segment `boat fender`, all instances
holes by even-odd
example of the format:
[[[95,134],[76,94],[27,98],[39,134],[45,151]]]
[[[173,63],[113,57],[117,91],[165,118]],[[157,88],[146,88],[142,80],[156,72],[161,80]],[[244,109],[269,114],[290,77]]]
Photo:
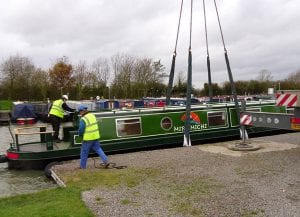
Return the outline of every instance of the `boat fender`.
[[[5,155],[0,155],[0,163],[4,163],[8,161],[7,156]]]
[[[44,168],[44,173],[47,178],[51,178],[52,173],[51,168],[56,165],[61,164],[61,162],[55,161],[53,162],[52,162],[46,165],[45,170]]]

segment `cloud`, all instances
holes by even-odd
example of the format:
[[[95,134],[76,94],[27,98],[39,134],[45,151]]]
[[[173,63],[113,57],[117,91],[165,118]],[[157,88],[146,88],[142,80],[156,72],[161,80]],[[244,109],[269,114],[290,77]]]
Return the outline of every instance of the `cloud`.
[[[100,57],[105,57],[109,58],[116,53],[124,53],[135,56],[152,58],[156,60],[160,59],[162,64],[166,67],[166,72],[169,72],[174,48],[181,1],[168,0],[160,1],[138,0],[113,0],[109,1],[101,0],[53,0],[49,1],[33,0],[0,0],[3,9],[0,15],[0,59],[4,61],[8,57],[17,53],[32,59],[36,66],[46,68],[51,66],[57,57],[68,56],[73,63],[83,60],[90,62]],[[255,79],[261,69],[268,69],[275,79],[284,79],[287,75],[300,69],[299,63],[300,51],[300,31],[298,27],[300,2],[296,0],[288,0],[266,1],[256,0],[247,1],[241,0],[217,1],[221,24],[233,74],[235,80]],[[193,14],[192,46],[193,58],[193,85],[199,88],[203,87],[203,83],[207,82],[205,34],[204,29],[202,1],[194,1]],[[212,77],[213,82],[223,82],[228,80],[222,42],[214,6],[212,1],[206,1],[209,54],[211,59]],[[186,72],[189,40],[189,21],[190,5],[189,1],[184,1],[182,18],[177,50],[176,73],[180,71]]]

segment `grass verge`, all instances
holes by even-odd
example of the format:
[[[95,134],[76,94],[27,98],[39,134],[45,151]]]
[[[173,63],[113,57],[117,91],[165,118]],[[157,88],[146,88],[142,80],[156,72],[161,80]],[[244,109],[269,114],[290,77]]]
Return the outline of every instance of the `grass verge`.
[[[20,195],[10,197],[0,198],[0,216],[5,217],[7,216],[12,217],[79,217],[85,216],[84,217],[94,216],[81,199],[81,192],[84,191],[89,190],[98,186],[115,187],[121,184],[125,184],[128,187],[133,187],[139,184],[142,180],[156,175],[157,171],[151,169],[137,170],[81,170],[70,172],[66,172],[64,175],[67,186],[66,188],[59,188],[44,190],[36,193]]]
[[[205,198],[209,197],[223,187],[213,179],[197,177],[186,182],[186,179],[178,181],[176,177],[164,176],[163,171],[156,168],[136,169],[131,168],[122,170],[99,170],[95,169],[66,171],[63,174],[64,181],[68,186],[65,188],[58,188],[41,191],[37,193],[16,196],[0,199],[0,216],[19,217],[29,217],[33,216],[42,217],[85,217],[94,216],[81,199],[82,192],[93,189],[100,186],[115,191],[125,186],[126,188],[135,190],[141,184],[146,183],[150,183],[151,189],[157,193],[170,209],[171,213],[189,216],[203,216],[203,210],[199,205]],[[127,198],[120,198],[120,205],[127,206],[132,206],[138,202],[131,198],[139,198],[139,192],[134,191],[137,195]],[[99,205],[107,203],[105,198],[97,196],[96,200]]]

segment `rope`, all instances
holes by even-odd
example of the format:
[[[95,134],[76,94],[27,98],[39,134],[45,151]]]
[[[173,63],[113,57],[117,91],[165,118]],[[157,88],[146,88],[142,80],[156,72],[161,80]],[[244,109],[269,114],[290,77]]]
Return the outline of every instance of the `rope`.
[[[123,169],[128,167],[125,165],[117,166],[116,163],[110,162],[108,164],[102,163],[100,163],[100,166],[97,166],[96,163],[96,159],[93,158],[94,162],[94,167],[98,169]]]

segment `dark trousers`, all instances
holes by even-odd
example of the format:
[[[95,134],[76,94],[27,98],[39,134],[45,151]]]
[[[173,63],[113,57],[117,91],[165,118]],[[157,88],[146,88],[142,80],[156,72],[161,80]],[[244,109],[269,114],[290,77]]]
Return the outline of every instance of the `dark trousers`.
[[[50,118],[52,126],[54,132],[53,137],[54,140],[57,140],[59,137],[59,132],[60,126],[62,119],[56,116],[52,115],[50,115]]]

